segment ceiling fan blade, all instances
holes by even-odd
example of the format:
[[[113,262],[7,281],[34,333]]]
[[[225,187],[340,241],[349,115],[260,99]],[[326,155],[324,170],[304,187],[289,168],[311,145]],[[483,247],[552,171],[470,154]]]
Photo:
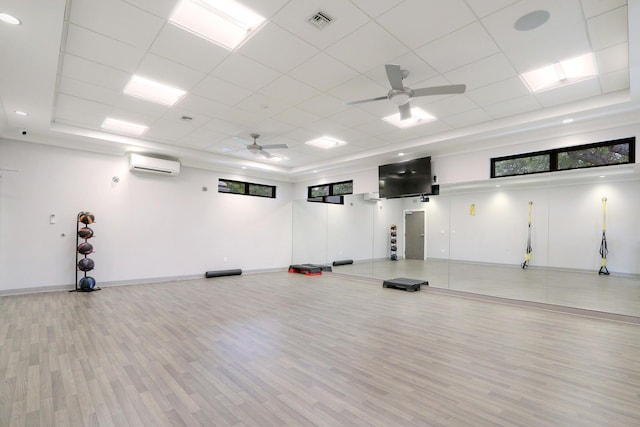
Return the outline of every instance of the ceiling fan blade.
[[[409,102],[408,102],[403,105],[399,106],[400,116],[400,120],[405,120],[411,118],[411,111]]]
[[[465,92],[466,88],[466,84],[460,84],[456,85],[450,85],[430,87],[425,88],[413,89],[413,97],[420,96],[438,95],[451,94],[461,94]]]
[[[272,144],[270,145],[264,145],[263,144],[262,149],[286,149],[289,147],[285,144]]]
[[[273,156],[271,154],[263,150],[260,150],[259,153],[260,154],[266,158],[269,159]]]
[[[379,97],[361,100],[346,102],[345,101],[345,105],[353,105],[363,103],[371,102],[375,101],[384,100],[388,99],[388,96],[383,96]]]
[[[399,65],[391,64],[385,64],[385,68],[388,79],[391,85],[392,89],[398,90],[402,90],[404,88],[402,80],[403,80],[402,76],[403,76],[401,68]]]

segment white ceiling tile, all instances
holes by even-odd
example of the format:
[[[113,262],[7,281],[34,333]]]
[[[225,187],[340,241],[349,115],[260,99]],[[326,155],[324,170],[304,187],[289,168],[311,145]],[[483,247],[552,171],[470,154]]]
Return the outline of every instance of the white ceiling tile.
[[[610,73],[604,74],[600,76],[600,82],[603,93],[607,93],[630,88],[629,74],[627,70],[614,71]]]
[[[162,18],[168,18],[176,5],[176,0],[124,0],[128,3]]]
[[[481,18],[497,11],[510,5],[514,3],[519,0],[466,0],[469,5],[477,16]]]
[[[568,24],[563,34],[558,33],[541,35],[540,37],[524,41],[516,47],[506,49],[505,53],[516,70],[521,73],[553,64],[568,59],[580,56],[591,51],[590,43],[583,24],[577,24],[571,27]]]
[[[288,0],[241,0],[240,3],[252,10],[266,19],[270,19],[281,9],[290,1]]]
[[[268,118],[280,113],[289,108],[290,104],[280,100],[258,93],[253,93],[241,102],[237,104],[237,108],[243,111],[245,114],[250,113],[248,118],[245,120],[260,120]]]
[[[487,113],[481,109],[476,109],[457,114],[452,115],[442,118],[441,120],[450,126],[454,128],[459,128],[468,126],[491,120],[493,118]]]
[[[286,123],[297,126],[303,126],[317,121],[321,119],[321,117],[306,111],[294,107],[286,110],[273,116],[274,119]]]
[[[189,32],[183,30],[173,25],[166,25],[158,35],[151,47],[150,52],[157,55],[202,72],[207,73],[229,56],[229,51]]]
[[[158,81],[173,87],[188,91],[204,79],[205,74],[201,72],[153,54],[147,54],[144,58],[136,71],[137,74],[146,78]]]
[[[76,56],[121,70],[128,72],[134,72],[144,54],[144,51],[113,39],[85,29],[69,23],[65,52]]]
[[[539,110],[541,105],[535,97],[536,96],[530,94],[530,95],[501,102],[484,107],[484,110],[494,118],[499,118],[511,116],[532,111]]]
[[[601,90],[598,78],[593,78],[582,82],[572,84],[555,89],[537,93],[536,96],[541,105],[545,107],[553,106],[579,100],[589,98],[601,94]]]
[[[260,91],[260,93],[269,97],[283,102],[287,102],[295,105],[307,99],[315,96],[319,94],[318,90],[292,78],[287,76],[282,76],[264,87]]]
[[[83,81],[87,83],[121,92],[123,90],[131,76],[130,74],[83,58],[68,54],[64,54],[62,69],[62,75],[76,80]]]
[[[306,0],[292,0],[273,17],[273,22],[318,48],[323,49],[331,45],[370,21],[370,17],[364,13],[350,2],[342,0],[325,0],[321,2],[310,2]],[[333,20],[325,28],[321,29],[307,21],[318,11],[322,12]]]
[[[242,54],[266,66],[281,72],[286,73],[309,59],[319,53],[318,49],[303,40],[274,24],[268,24],[237,50]]]
[[[237,104],[244,99],[251,95],[251,91],[232,84],[215,77],[208,76],[191,90],[192,93],[221,103],[227,105],[232,106]]]
[[[584,13],[585,18],[591,18],[597,15],[602,14],[613,9],[627,5],[627,0],[582,0],[582,6]]]
[[[517,74],[513,67],[506,57],[501,52],[471,64],[459,68],[446,73],[445,76],[452,84],[467,84],[467,90],[471,90],[480,87],[516,76]]]
[[[619,70],[626,70],[628,67],[628,43],[622,43],[600,51],[595,52],[598,71],[600,74],[604,74]]]
[[[590,19],[587,22],[589,36],[594,50],[599,50],[628,41],[628,32],[627,7],[621,7],[614,10]]]
[[[428,112],[438,118],[441,118],[476,109],[478,106],[464,95],[455,95],[442,100],[428,104]],[[413,106],[419,106],[419,98],[416,98],[411,101]]]
[[[375,18],[376,17],[392,8],[403,0],[352,0],[350,1],[370,16]]]
[[[409,47],[414,49],[465,26],[473,21],[475,17],[472,11],[463,0],[449,0],[445,3],[437,0],[407,0],[377,18],[378,22],[387,30]]]
[[[288,75],[317,89],[325,91],[343,83],[357,75],[357,71],[346,66],[341,62],[330,56],[324,53],[320,53],[294,69]]]
[[[209,117],[216,117],[230,108],[227,105],[190,93],[180,100],[177,107]]]
[[[157,140],[165,141],[171,143],[178,141],[181,138],[193,131],[193,127],[187,124],[174,121],[162,120],[158,120],[151,125],[144,136]]]
[[[407,52],[407,48],[395,38],[374,22],[370,22],[328,48],[326,52],[338,59],[348,66],[361,72],[366,72],[378,65]],[[366,46],[376,48],[362,48]]]
[[[481,24],[477,22],[466,26],[454,32],[427,44],[416,50],[416,53],[425,61],[439,72],[443,73],[491,55],[496,53],[500,50],[489,35],[484,29]]]
[[[103,1],[99,0],[83,0],[71,2],[70,21],[75,24],[79,24],[96,32],[127,44],[141,48],[146,50],[151,44],[159,31],[165,23],[165,20],[122,1],[118,0]]]
[[[499,46],[505,50],[515,50],[519,46],[532,40],[557,37],[564,37],[568,32],[564,29],[580,26],[584,27],[579,0],[521,0],[482,19],[482,23]],[[537,10],[546,10],[551,14],[548,21],[540,27],[527,31],[519,31],[514,28],[515,22],[524,15]]]
[[[352,128],[356,127],[365,123],[371,122],[379,117],[377,117],[370,113],[358,108],[349,108],[329,117],[330,120],[333,120],[347,127]]]
[[[235,54],[230,56],[221,64],[212,71],[211,75],[234,84],[254,91],[258,90],[267,84],[279,77],[281,73],[259,63],[240,54]]]
[[[358,76],[330,90],[329,93],[345,102],[355,101],[383,96],[386,96],[390,88],[381,85],[363,75],[358,75]]]
[[[347,108],[348,108],[339,98],[326,94],[321,94],[317,96],[301,103],[297,107],[305,111],[325,117],[332,115]]]
[[[54,121],[87,126],[93,128],[98,128],[104,120],[112,112],[112,107],[108,105],[103,104],[93,101],[63,94],[60,94],[57,98]]]
[[[86,99],[105,104],[113,104],[119,100],[122,95],[122,91],[117,91],[100,86],[93,85],[88,83],[66,77],[61,77],[59,84],[59,93]]]
[[[159,104],[123,94],[118,101],[113,104],[116,109],[125,110],[129,112],[133,112],[139,114],[138,117],[143,117],[147,124],[148,123],[159,118],[169,110],[169,107],[164,105]]]
[[[473,90],[467,91],[466,96],[472,100],[477,104],[481,106],[485,106],[528,95],[529,91],[519,77],[515,77],[508,79]]]

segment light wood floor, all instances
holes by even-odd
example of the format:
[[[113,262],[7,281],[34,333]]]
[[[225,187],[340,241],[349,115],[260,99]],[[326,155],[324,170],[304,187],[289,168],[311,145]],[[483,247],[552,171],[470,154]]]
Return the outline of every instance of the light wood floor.
[[[90,294],[58,292],[0,297],[0,425],[5,426],[284,426],[358,426],[640,426],[640,326],[448,296],[425,290],[413,293],[382,288],[381,283],[349,278],[329,273],[314,278],[285,272],[145,285],[110,287]]]

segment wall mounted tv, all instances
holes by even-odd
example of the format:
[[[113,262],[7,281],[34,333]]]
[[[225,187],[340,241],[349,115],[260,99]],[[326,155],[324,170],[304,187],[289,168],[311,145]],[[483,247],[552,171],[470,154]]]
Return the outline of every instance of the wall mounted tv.
[[[381,198],[392,198],[407,197],[432,194],[432,182],[430,157],[426,157],[397,163],[383,165],[379,166],[379,193]]]

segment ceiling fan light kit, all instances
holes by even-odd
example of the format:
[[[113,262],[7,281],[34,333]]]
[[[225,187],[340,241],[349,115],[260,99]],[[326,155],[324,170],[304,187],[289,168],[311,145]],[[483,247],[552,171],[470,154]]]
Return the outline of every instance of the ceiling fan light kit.
[[[249,135],[253,138],[253,143],[246,146],[249,151],[254,154],[259,154],[268,159],[274,158],[278,157],[278,160],[282,160],[282,157],[274,156],[269,153],[264,149],[286,149],[289,147],[285,144],[281,144],[261,145],[257,144],[257,139],[261,136],[257,133],[253,133]]]

